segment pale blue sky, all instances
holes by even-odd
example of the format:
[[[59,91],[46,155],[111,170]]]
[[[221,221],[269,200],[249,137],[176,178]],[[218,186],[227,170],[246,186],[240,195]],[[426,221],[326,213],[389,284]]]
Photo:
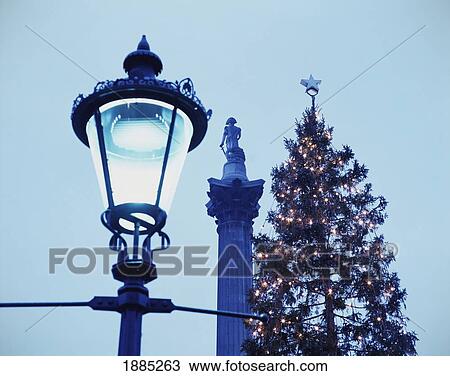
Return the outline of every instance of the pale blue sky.
[[[421,339],[417,347],[420,354],[450,354],[449,289],[450,248],[446,242],[450,208],[448,194],[450,184],[448,162],[450,107],[450,50],[447,45],[450,37],[450,3],[446,1],[170,1],[42,1],[0,0],[0,78],[2,94],[0,105],[0,226],[0,301],[56,300],[86,300],[95,295],[113,294],[119,284],[99,272],[86,276],[72,275],[62,266],[54,276],[48,274],[48,251],[49,247],[105,246],[110,234],[100,225],[101,200],[89,152],[72,133],[70,118],[72,101],[79,92],[90,93],[96,81],[34,35],[25,25],[37,31],[94,76],[102,80],[123,76],[122,60],[134,48],[142,34],[147,34],[152,49],[158,53],[164,64],[163,78],[174,80],[190,76],[203,103],[214,111],[207,136],[202,145],[188,156],[166,228],[175,245],[211,245],[211,255],[215,255],[216,235],[214,221],[205,212],[207,177],[220,177],[224,157],[217,147],[226,118],[234,115],[243,129],[242,145],[246,152],[249,177],[270,180],[270,167],[286,158],[281,139],[270,142],[292,124],[310,102],[298,81],[312,73],[322,81],[318,102],[323,101],[423,25],[427,27],[327,103],[322,110],[328,122],[335,127],[335,144],[349,143],[361,162],[367,163],[375,191],[387,196],[390,216],[383,231],[387,239],[400,245],[396,269],[409,293],[407,314],[426,331],[412,325]],[[116,354],[120,315],[79,308],[57,309],[25,333],[27,329],[49,309],[1,309],[0,314],[0,354]],[[143,349],[144,355],[213,355],[215,350],[215,318],[185,313],[150,315],[144,318]],[[215,307],[215,278],[164,278],[149,285],[153,297],[170,297],[180,305]],[[268,182],[255,228],[259,229],[271,202]]]

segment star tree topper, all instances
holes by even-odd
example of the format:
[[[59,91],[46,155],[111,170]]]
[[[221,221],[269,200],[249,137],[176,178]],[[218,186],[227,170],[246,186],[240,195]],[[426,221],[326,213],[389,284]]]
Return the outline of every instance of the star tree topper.
[[[321,80],[315,80],[313,76],[310,73],[309,79],[303,79],[300,81],[301,85],[305,86],[306,88],[306,93],[312,97],[314,97],[319,91],[319,85],[321,82]]]

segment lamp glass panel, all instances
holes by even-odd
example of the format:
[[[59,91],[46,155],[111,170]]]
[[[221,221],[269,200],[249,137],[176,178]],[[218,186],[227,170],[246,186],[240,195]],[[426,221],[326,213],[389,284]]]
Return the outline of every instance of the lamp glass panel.
[[[126,203],[143,203],[156,204],[158,190],[162,176],[163,164],[174,107],[169,104],[155,100],[143,98],[132,98],[119,100],[108,103],[100,107],[101,119],[113,198],[115,205]],[[188,117],[182,111],[176,110],[174,128],[169,150],[169,154],[160,196],[159,207],[167,212],[170,208],[192,136],[193,130],[192,124]],[[106,188],[95,121],[94,116],[89,121],[87,127],[87,134],[105,209],[108,205]]]

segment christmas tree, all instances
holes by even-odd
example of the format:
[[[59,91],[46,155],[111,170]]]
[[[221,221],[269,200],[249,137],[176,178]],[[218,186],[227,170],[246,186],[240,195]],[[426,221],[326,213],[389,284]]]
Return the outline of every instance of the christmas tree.
[[[387,202],[384,197],[373,195],[371,184],[366,182],[369,170],[357,161],[350,147],[334,148],[332,144],[333,128],[327,126],[323,117],[319,118],[314,105],[305,111],[301,122],[296,121],[296,140],[285,140],[285,146],[289,154],[287,161],[272,170],[272,191],[276,204],[275,209],[270,211],[267,220],[272,225],[274,234],[256,236],[254,255],[258,268],[249,298],[253,311],[267,314],[271,319],[266,323],[255,321],[249,322],[250,337],[242,346],[248,355],[415,355],[416,334],[407,329],[407,318],[402,311],[405,305],[406,291],[401,288],[397,274],[389,271],[390,264],[395,260],[395,246],[386,242],[378,230],[385,220]]]

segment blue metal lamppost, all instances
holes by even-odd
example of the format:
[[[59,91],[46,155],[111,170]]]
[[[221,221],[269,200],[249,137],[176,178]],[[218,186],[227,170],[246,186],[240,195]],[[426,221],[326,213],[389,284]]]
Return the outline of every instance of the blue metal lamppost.
[[[211,110],[206,111],[196,94],[191,80],[187,78],[179,82],[170,82],[156,78],[161,73],[163,66],[159,57],[151,51],[144,35],[136,50],[125,58],[123,65],[128,77],[112,81],[98,82],[92,94],[85,96],[81,94],[75,99],[72,114],[73,129],[81,142],[90,148],[105,208],[100,220],[111,233],[110,248],[118,253],[117,262],[112,268],[113,277],[124,284],[114,297],[97,297],[85,302],[1,303],[0,307],[87,306],[95,310],[115,311],[121,313],[119,355],[140,355],[142,316],[151,312],[168,313],[176,310],[244,318],[266,319],[260,316],[244,313],[228,312],[177,306],[169,299],[150,298],[145,284],[157,278],[156,268],[152,260],[153,252],[167,249],[171,241],[163,230],[183,165],[187,154],[200,144],[206,133],[208,121],[211,115]],[[158,235],[162,244],[152,248],[151,240]],[[126,234],[132,238],[132,245],[127,245]]]

